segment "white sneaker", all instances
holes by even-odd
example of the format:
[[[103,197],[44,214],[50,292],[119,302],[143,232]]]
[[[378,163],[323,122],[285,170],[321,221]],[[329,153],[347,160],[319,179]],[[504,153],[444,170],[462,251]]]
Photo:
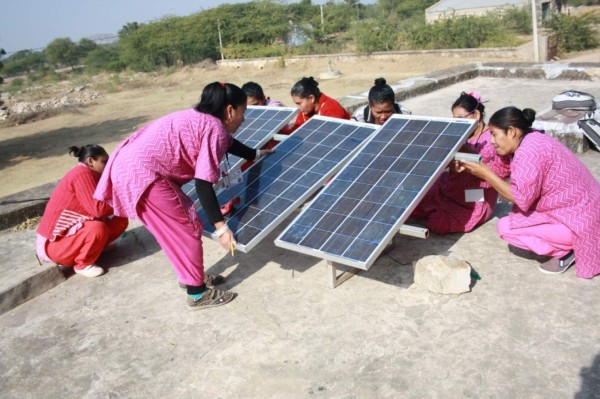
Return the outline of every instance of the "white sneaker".
[[[82,269],[78,269],[74,267],[75,274],[76,273],[82,275],[86,277],[91,277],[89,278],[97,277],[105,273],[105,271],[103,268],[96,265],[90,265]]]

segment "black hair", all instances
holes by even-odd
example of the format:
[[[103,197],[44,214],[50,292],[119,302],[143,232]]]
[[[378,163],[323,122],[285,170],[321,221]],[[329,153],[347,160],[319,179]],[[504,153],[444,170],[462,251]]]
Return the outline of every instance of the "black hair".
[[[216,117],[222,120],[225,116],[224,113],[227,106],[230,105],[235,109],[241,105],[246,105],[247,97],[243,90],[237,86],[230,83],[213,82],[207,85],[203,90],[199,103],[195,105],[194,109],[199,112],[205,113]]]
[[[390,102],[395,104],[395,94],[393,90],[390,86],[386,84],[386,80],[383,78],[377,78],[374,82],[374,86],[370,90],[368,96],[369,104],[380,104]]]
[[[301,98],[307,98],[311,95],[313,95],[317,101],[319,100],[321,93],[318,87],[318,82],[312,77],[303,77],[302,79],[295,83],[291,90],[291,96],[297,96]]]
[[[519,129],[523,131],[523,135],[532,131],[532,125],[535,119],[536,111],[532,109],[528,108],[521,110],[514,106],[509,106],[496,111],[489,120],[489,124],[505,131],[511,126]]]
[[[252,97],[257,99],[258,100],[265,100],[265,95],[262,88],[258,83],[252,82],[248,82],[243,85],[242,85],[241,89],[244,91],[247,96],[248,97]]]
[[[79,162],[84,162],[89,157],[95,160],[99,157],[104,156],[108,157],[108,154],[104,148],[98,145],[94,144],[90,144],[80,147],[72,146],[68,148],[70,155],[77,157]]]
[[[477,109],[480,113],[480,119],[482,120],[484,116],[485,112],[485,107],[482,102],[471,94],[470,93],[462,92],[452,105],[451,110],[453,110],[458,107],[464,108],[467,112],[472,113]]]

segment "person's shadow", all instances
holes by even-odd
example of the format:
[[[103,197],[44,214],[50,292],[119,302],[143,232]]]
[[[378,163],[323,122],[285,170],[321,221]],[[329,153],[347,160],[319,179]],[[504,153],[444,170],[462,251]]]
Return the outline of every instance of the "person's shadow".
[[[102,253],[97,262],[108,270],[116,267],[120,267],[152,255],[161,250],[156,240],[152,235],[145,227],[140,225],[129,229],[125,231],[119,240],[117,248],[112,251]]]
[[[575,394],[575,399],[596,399],[600,398],[600,353],[596,355],[590,367],[583,367],[580,372],[580,375],[582,379],[581,383],[581,387],[579,391]]]

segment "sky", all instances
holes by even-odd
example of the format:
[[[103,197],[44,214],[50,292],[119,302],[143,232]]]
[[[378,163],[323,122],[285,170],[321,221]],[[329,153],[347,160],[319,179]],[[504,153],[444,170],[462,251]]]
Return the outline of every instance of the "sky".
[[[40,50],[56,38],[67,37],[76,42],[85,37],[94,37],[98,35],[115,35],[127,22],[150,22],[166,15],[185,16],[226,3],[230,4],[247,2],[249,0],[0,0],[0,47],[8,53],[26,49]],[[362,4],[371,4],[376,1],[362,0]],[[326,1],[312,0],[313,4],[322,4]]]

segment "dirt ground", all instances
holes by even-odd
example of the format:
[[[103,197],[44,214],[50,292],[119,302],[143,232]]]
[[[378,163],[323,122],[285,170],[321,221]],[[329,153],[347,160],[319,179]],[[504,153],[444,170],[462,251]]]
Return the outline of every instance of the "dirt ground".
[[[116,145],[145,123],[170,112],[192,106],[198,99],[204,85],[214,81],[225,81],[241,85],[247,81],[256,81],[262,85],[267,96],[293,106],[289,94],[290,87],[302,76],[313,76],[318,79],[319,74],[328,70],[327,59],[294,64],[283,68],[273,65],[262,68],[247,66],[241,67],[187,68],[168,75],[127,75],[130,85],[138,88],[123,91],[105,90],[102,97],[94,104],[42,120],[17,126],[0,128],[0,197],[4,196],[57,180],[77,161],[66,153],[70,145],[101,144],[110,153]],[[323,92],[336,98],[369,90],[375,78],[384,77],[392,84],[407,78],[470,62],[508,61],[492,59],[447,57],[420,55],[408,55],[402,61],[385,61],[337,62],[331,66],[343,74],[340,78],[333,80],[320,80],[320,87]],[[86,83],[100,92],[107,84],[99,79]]]

